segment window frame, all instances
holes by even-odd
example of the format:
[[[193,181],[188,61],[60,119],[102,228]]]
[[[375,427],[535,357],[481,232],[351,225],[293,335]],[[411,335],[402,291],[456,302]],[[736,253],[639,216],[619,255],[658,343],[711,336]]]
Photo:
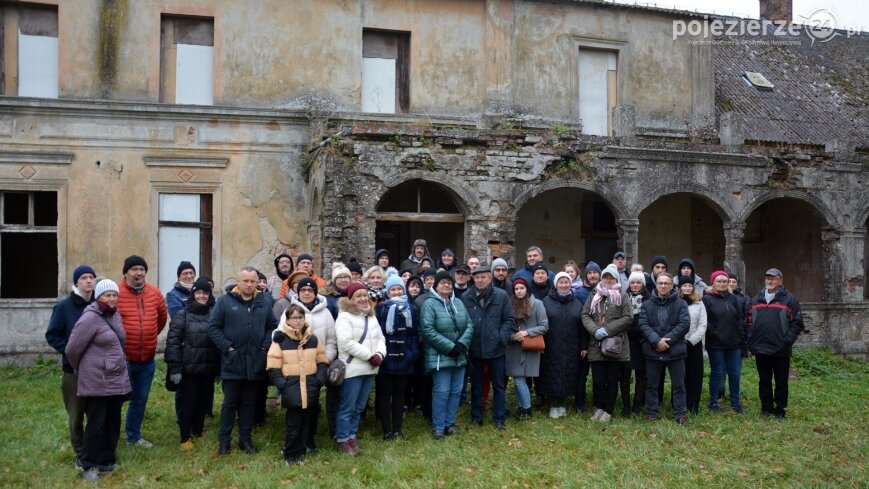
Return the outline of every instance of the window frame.
[[[579,79],[579,50],[591,50],[615,52],[617,65],[616,74],[616,90],[614,107],[632,104],[629,85],[630,75],[630,46],[627,41],[578,37],[572,37],[573,42],[569,44],[571,51],[569,57],[570,79],[571,119],[580,120]],[[611,122],[608,126],[608,137],[613,137],[613,124]],[[608,118],[610,121],[613,114],[609,114]]]

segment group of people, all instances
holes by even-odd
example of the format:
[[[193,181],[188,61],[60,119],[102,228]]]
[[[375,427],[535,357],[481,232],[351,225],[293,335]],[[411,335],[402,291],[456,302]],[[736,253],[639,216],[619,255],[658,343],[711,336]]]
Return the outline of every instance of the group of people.
[[[120,287],[84,264],[74,270],[72,293],[56,305],[45,338],[63,357],[62,389],[77,466],[90,481],[117,468],[114,451],[120,436],[121,405],[129,400],[125,432],[128,444],[145,448],[153,446],[140,433],[155,366],[157,336],[171,317],[166,345],[167,385],[176,388],[176,413],[182,450],[192,450],[212,409],[215,377],[220,377],[224,396],[220,414],[218,454],[228,454],[237,420],[240,450],[253,454],[252,427],[264,420],[269,386],[276,388],[276,401],[285,411],[284,462],[298,464],[316,447],[321,391],[325,390],[325,423],[340,452],[356,455],[361,449],[357,434],[374,386],[374,409],[385,440],[403,439],[403,415],[418,409],[429,421],[434,440],[458,434],[457,417],[470,378],[471,426],[483,425],[487,407],[497,430],[506,430],[506,388],[512,377],[520,421],[548,403],[550,418],[566,417],[568,397],[577,413],[585,412],[587,376],[592,373],[593,420],[607,422],[616,414],[616,400],[621,395],[623,416],[644,412],[648,420],[658,420],[666,370],[670,374],[672,415],[681,424],[688,423],[687,413],[699,413],[703,384],[704,346],[710,362],[709,411],[718,412],[726,373],[732,410],[741,414],[740,385],[742,357],[755,354],[762,414],[784,418],[787,405],[790,350],[803,328],[798,300],[782,286],[782,273],[773,267],[766,272],[764,288],[753,298],[743,296],[736,277],[722,270],[713,272],[708,287],[687,258],[670,274],[667,257],[654,257],[649,274],[636,264],[628,269],[625,254],[618,251],[604,268],[591,261],[581,267],[571,260],[557,273],[545,267],[542,250],[535,245],[526,250],[526,262],[510,276],[508,263],[500,257],[485,265],[475,256],[460,264],[450,248],[433,260],[423,239],[417,239],[408,257],[395,268],[388,250],[376,250],[374,265],[365,269],[357,260],[332,264],[330,282],[315,274],[312,255],[275,257],[272,277],[246,266],[216,300],[213,282],[185,261],[178,266],[178,281],[164,299],[157,288],[145,282],[147,263],[138,255],[125,259]]]

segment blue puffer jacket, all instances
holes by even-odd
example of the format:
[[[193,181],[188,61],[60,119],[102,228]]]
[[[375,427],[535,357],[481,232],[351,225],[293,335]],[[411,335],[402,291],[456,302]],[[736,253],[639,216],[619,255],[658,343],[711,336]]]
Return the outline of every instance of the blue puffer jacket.
[[[172,289],[166,295],[166,304],[170,319],[175,317],[175,315],[185,307],[190,296],[191,291],[181,286],[179,282],[176,282]]]
[[[490,285],[483,294],[478,295],[476,288],[472,287],[462,298],[463,302],[474,327],[474,331],[470,349],[471,357],[485,359],[496,358],[506,355],[506,344],[514,333],[515,321],[509,296],[502,290]]]
[[[419,355],[419,323],[413,323],[413,316],[412,305],[407,305],[408,310],[411,314],[412,325],[408,325],[405,316],[398,310],[398,306],[393,304],[389,300],[376,306],[375,312],[386,342],[386,355],[379,369],[379,373],[398,375],[411,375],[414,371],[414,363]],[[392,334],[387,332],[387,322],[389,310],[395,307],[393,330]]]
[[[222,353],[221,378],[227,380],[267,380],[265,369],[267,352],[272,342],[272,332],[277,326],[277,321],[273,314],[271,297],[258,291],[250,301],[243,300],[236,287],[229,293],[219,298],[211,312],[209,323],[209,335],[216,346]],[[230,352],[230,346],[235,350]]]

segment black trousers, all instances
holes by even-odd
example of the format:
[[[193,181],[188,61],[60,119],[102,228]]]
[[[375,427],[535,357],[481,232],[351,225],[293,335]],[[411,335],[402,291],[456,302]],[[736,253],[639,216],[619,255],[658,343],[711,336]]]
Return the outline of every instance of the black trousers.
[[[395,432],[401,432],[403,419],[405,395],[409,377],[408,375],[399,375],[384,373],[380,373],[376,376],[375,391],[375,407],[377,418],[381,423],[384,434]]]
[[[268,396],[268,391],[270,383],[267,381],[260,381],[257,389],[254,414],[254,424],[258,426],[264,424],[267,416],[266,404]]]
[[[604,410],[611,415],[614,413],[615,403],[618,392],[621,375],[626,362],[612,361],[595,361],[590,363],[590,367],[592,372],[593,390],[593,403],[596,408]]]
[[[658,383],[666,368],[669,372],[671,380],[672,393],[672,404],[674,416],[678,419],[686,414],[685,369],[685,360],[682,358],[677,360],[661,361],[646,359],[646,374],[647,378],[646,397],[646,409],[647,415],[658,416],[660,400],[658,393]]]
[[[703,349],[703,344],[701,342],[692,347],[689,342],[687,356],[685,360],[685,377],[686,403],[688,411],[696,415],[699,411],[701,395],[703,387],[704,370]]]
[[[121,408],[127,396],[119,396],[93,397],[82,397],[87,422],[84,430],[83,443],[83,448],[81,456],[81,465],[86,470],[93,467],[110,465],[116,463],[115,453],[121,429]]]
[[[338,407],[340,400],[340,387],[327,386],[325,399],[327,423],[331,439],[335,437],[335,426]],[[309,400],[308,426],[306,444],[307,448],[314,449],[316,448],[315,438],[317,433],[319,420],[322,410],[319,398]]]
[[[308,432],[310,413],[310,409],[287,408],[285,419],[285,440],[282,452],[285,459],[297,459],[306,453],[306,441],[308,437]]]
[[[220,416],[220,427],[218,439],[221,444],[230,444],[232,431],[238,417],[239,433],[239,440],[243,442],[250,442],[254,420],[255,403],[261,382],[252,380],[230,380],[224,379],[222,383],[224,398]]]
[[[759,380],[758,391],[762,412],[784,416],[788,401],[788,381],[790,366],[790,357],[756,354],[755,357]],[[775,386],[774,391],[772,383],[775,379]]]
[[[182,444],[193,436],[202,436],[204,422],[206,414],[210,413],[211,403],[214,393],[214,387],[213,376],[198,376],[185,374],[182,378],[180,389],[181,395],[181,402],[179,423],[180,427],[180,436]]]
[[[418,406],[426,419],[431,419],[432,396],[433,383],[431,375],[425,375],[423,354],[416,360],[413,374],[409,379],[405,397],[405,402],[409,412]]]

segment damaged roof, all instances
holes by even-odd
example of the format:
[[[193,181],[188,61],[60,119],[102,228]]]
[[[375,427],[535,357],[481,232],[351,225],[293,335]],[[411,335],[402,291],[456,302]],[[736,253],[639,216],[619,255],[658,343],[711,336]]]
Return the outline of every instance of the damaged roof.
[[[743,115],[745,139],[751,140],[814,145],[825,145],[837,140],[850,141],[859,147],[866,145],[869,140],[869,68],[866,57],[869,52],[869,34],[847,36],[843,31],[837,31],[837,35],[825,42],[814,41],[804,33],[797,37],[785,36],[718,36],[713,47],[716,113],[718,117],[729,111]],[[758,72],[775,87],[771,90],[761,90],[742,79],[746,72]]]

